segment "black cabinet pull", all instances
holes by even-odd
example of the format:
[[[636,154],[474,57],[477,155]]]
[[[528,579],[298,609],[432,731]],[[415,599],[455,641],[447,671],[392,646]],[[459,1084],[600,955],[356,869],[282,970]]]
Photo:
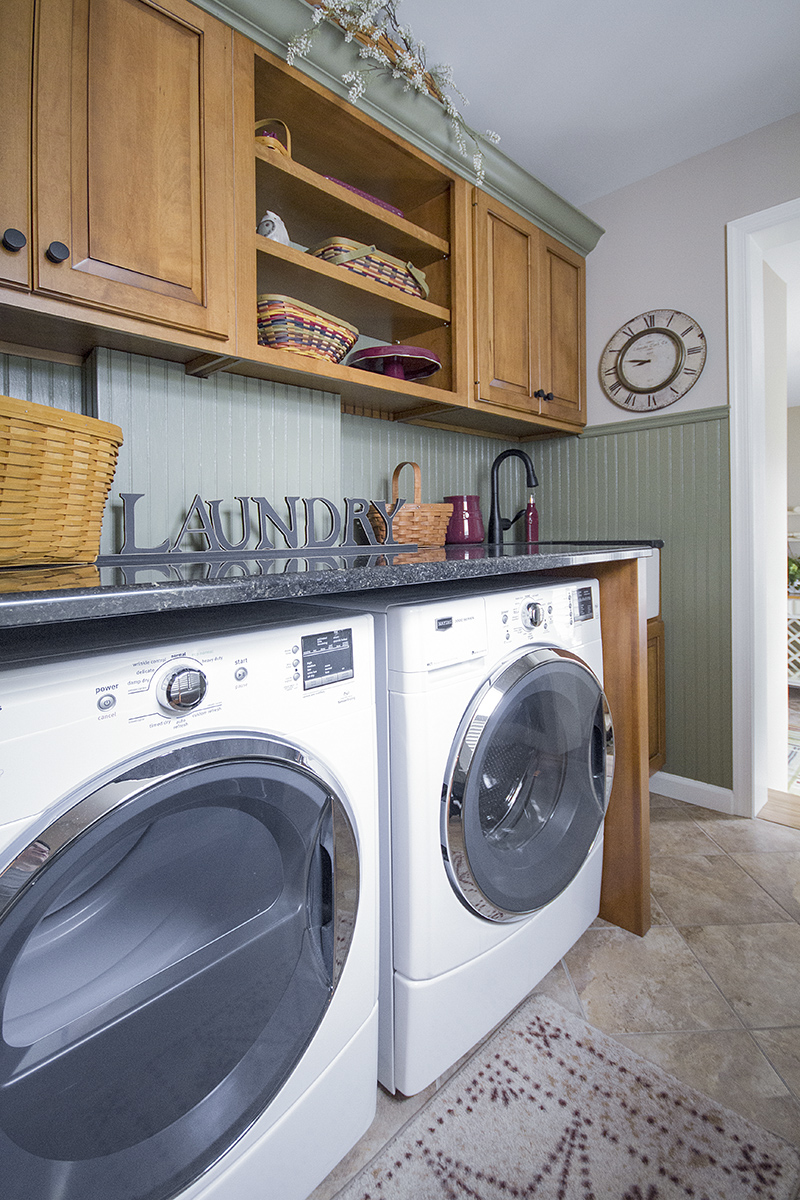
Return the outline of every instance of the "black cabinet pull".
[[[45,253],[49,261],[58,264],[69,258],[70,252],[68,247],[64,243],[57,241],[53,241],[49,246]]]
[[[545,393],[542,388],[536,390],[533,394],[534,398],[543,399],[551,403],[554,399],[554,394],[550,392]]]
[[[26,246],[27,242],[26,236],[20,230],[13,228],[9,228],[4,231],[2,238],[2,244],[4,248],[12,252],[18,252]]]

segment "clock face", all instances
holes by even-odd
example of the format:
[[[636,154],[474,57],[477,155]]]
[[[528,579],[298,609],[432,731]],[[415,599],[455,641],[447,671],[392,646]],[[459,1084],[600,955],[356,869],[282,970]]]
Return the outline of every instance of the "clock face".
[[[684,313],[670,310],[653,310],[635,317],[619,329],[607,343],[600,360],[600,382],[606,394],[613,402],[630,411],[642,412],[658,410],[675,402],[693,386],[702,371],[706,356],[705,336],[698,323]]]

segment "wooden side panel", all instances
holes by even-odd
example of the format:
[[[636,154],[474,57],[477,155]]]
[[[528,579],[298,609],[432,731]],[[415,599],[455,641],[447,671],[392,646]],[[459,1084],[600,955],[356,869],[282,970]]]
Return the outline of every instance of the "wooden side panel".
[[[650,926],[650,870],[648,736],[647,626],[644,604],[640,608],[638,559],[613,562],[593,564],[585,570],[599,579],[603,641],[603,682],[613,721],[616,759],[613,786],[605,823],[603,870],[600,917],[643,937]],[[553,578],[576,576],[574,567],[549,572]]]
[[[184,0],[173,0],[164,8],[144,0],[41,0],[38,31],[36,164],[37,288],[170,325],[226,335],[232,302],[228,247],[232,224],[230,33],[225,26]],[[54,265],[45,254],[52,240],[67,245],[70,259]]]
[[[29,287],[30,217],[30,106],[33,28],[33,0],[5,0],[2,7],[3,29],[0,38],[0,112],[2,116],[2,132],[0,136],[0,239],[7,229],[16,229],[26,237],[27,245],[18,251],[9,250],[0,245],[0,280],[24,288]]]
[[[531,223],[479,191],[475,210],[476,292],[476,341],[478,361],[478,394],[480,399],[530,413],[537,411],[538,403],[533,397],[539,370],[537,340],[538,308],[537,279],[539,230]]]
[[[541,334],[541,378],[543,392],[554,395],[552,400],[542,399],[540,409],[543,415],[584,424],[586,420],[585,341],[585,262],[583,258],[548,235],[542,234],[540,240],[540,272],[542,305]]]

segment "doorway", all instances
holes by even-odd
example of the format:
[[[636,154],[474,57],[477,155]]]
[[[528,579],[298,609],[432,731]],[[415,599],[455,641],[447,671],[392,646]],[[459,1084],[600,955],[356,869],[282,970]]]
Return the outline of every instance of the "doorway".
[[[780,249],[800,244],[800,198],[728,224],[729,371],[731,415],[731,573],[734,759],[733,765],[735,813],[755,817],[764,807],[774,784],[776,712],[784,712],[781,736],[785,753],[788,713],[785,648],[780,632],[786,628],[786,498],[777,499],[778,490],[770,490],[770,455],[775,431],[770,426],[766,367],[770,353],[765,336],[765,315],[774,297],[765,267]],[[782,705],[779,699],[778,672],[782,672]]]

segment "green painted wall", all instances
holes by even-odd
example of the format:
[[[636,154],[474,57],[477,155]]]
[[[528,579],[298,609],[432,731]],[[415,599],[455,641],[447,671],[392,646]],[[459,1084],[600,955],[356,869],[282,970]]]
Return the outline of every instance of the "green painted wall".
[[[725,788],[732,788],[729,421],[727,407],[671,416],[652,417],[590,428],[579,437],[535,443],[533,454],[540,480],[540,527],[544,539],[660,538],[665,542],[661,555],[661,608],[666,630],[667,772]]]
[[[341,415],[336,396],[226,375],[207,380],[190,379],[174,364],[101,349],[81,369],[0,354],[0,389],[6,394],[77,411],[84,410],[122,425],[126,439],[111,499],[121,490],[146,492],[149,501],[141,525],[143,535],[157,541],[176,531],[195,493],[232,503],[236,494],[259,494],[278,499],[286,494],[379,497],[387,495],[393,466],[409,457],[421,464],[424,501],[436,501],[453,492],[478,492],[488,519],[490,465],[507,443],[471,435]],[[537,494],[543,540],[662,538],[662,614],[666,625],[667,689],[667,772],[726,788],[732,787],[729,564],[730,559],[728,409],[718,408],[673,416],[650,417],[588,429],[582,436],[528,443],[540,482]],[[524,476],[513,461],[503,467],[501,499],[505,516],[525,505]],[[119,549],[114,515],[104,525],[104,552]]]

